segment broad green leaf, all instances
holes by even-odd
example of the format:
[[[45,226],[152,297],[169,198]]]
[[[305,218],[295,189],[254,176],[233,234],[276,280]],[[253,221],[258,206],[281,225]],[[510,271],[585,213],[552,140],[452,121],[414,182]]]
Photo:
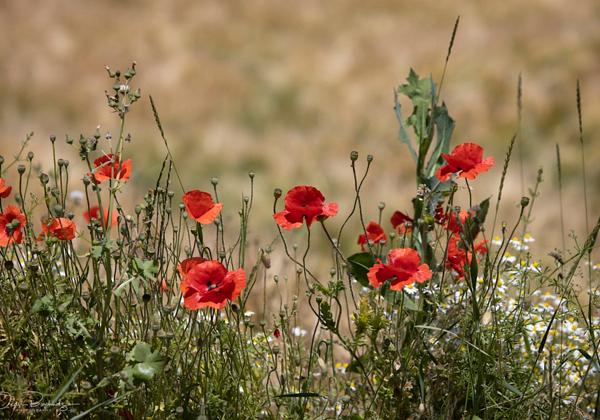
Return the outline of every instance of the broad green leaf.
[[[135,379],[146,381],[152,380],[154,376],[162,371],[167,360],[157,351],[152,351],[150,344],[143,342],[138,342],[129,354],[127,358],[130,362],[134,362],[133,366],[131,366],[123,370],[125,374]]]
[[[376,263],[373,257],[370,253],[365,252],[363,253],[358,253],[354,254],[347,259],[350,264],[350,274],[363,286],[368,288],[369,284],[367,274],[370,268]]]

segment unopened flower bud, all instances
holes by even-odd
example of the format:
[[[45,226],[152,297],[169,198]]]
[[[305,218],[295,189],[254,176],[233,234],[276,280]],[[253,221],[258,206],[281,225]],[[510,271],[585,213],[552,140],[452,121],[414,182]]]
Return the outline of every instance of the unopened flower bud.
[[[352,162],[354,162],[358,159],[358,155],[359,156],[357,151],[352,151],[350,154],[350,158]]]
[[[17,169],[19,174],[22,175],[25,173],[26,169],[26,167],[25,166],[21,164],[20,166],[19,164]]]
[[[520,203],[523,208],[528,206],[530,199],[529,198],[524,196],[524,197],[521,198],[521,202]]]
[[[274,191],[274,195],[275,199],[279,199],[280,198],[282,194],[282,190],[279,188],[275,188]]]

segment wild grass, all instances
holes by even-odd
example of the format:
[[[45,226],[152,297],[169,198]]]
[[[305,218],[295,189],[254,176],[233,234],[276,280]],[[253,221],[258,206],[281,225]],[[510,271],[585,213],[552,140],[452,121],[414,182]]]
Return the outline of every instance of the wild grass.
[[[106,99],[117,120],[117,134],[102,132],[65,141],[87,169],[75,174],[69,161],[56,155],[56,138],[52,136],[44,152],[53,155],[50,169],[37,169],[33,152],[23,148],[13,161],[0,160],[0,177],[16,168],[18,181],[0,202],[1,285],[0,306],[1,355],[5,367],[0,374],[1,408],[9,417],[132,418],[596,418],[600,416],[598,265],[592,261],[600,224],[590,225],[586,200],[586,238],[566,241],[548,265],[528,251],[534,239],[528,227],[542,178],[542,171],[518,203],[504,203],[501,197],[519,133],[511,137],[504,160],[491,227],[487,216],[493,196],[476,203],[472,191],[492,163],[477,144],[451,146],[454,123],[432,76],[421,78],[413,69],[394,93],[399,136],[413,160],[415,196],[404,205],[402,223],[393,222],[398,213],[364,199],[365,182],[377,160],[351,151],[348,164],[353,187],[345,197],[349,211],[342,215],[311,186],[273,191],[273,214],[255,214],[255,173],[250,171],[238,203],[220,200],[220,180],[212,178],[208,188],[184,183],[171,153],[157,104],[151,98],[151,109],[166,150],[162,166],[142,202],[131,209],[122,206],[131,141],[126,122],[142,94],[134,85],[138,71],[134,64],[124,72],[107,69],[110,84]],[[277,237],[248,240],[254,222],[264,217],[277,227]],[[497,227],[500,207],[516,205],[520,216]],[[585,180],[585,147],[579,86],[577,91],[582,169]],[[329,263],[329,271],[310,265],[314,254]],[[196,188],[204,189],[202,203],[187,200]],[[457,19],[446,60],[447,65],[458,24]],[[97,206],[99,217],[83,218]],[[223,268],[225,277],[208,270]],[[333,219],[344,220],[334,231]],[[367,240],[355,244],[361,233]]]

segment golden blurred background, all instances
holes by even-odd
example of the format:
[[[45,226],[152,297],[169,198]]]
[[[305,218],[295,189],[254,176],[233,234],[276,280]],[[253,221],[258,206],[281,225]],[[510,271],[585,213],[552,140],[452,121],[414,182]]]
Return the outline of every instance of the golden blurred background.
[[[360,151],[362,165],[367,154],[374,154],[374,165],[364,189],[367,218],[376,218],[378,201],[387,202],[386,220],[394,209],[410,210],[410,200],[415,191],[412,161],[397,135],[392,90],[405,80],[410,68],[439,81],[455,16],[462,16],[442,95],[456,123],[453,144],[469,140],[481,143],[499,164],[474,184],[477,200],[496,193],[505,151],[517,125],[516,88],[519,72],[523,77],[523,107],[522,150],[526,188],[534,183],[538,167],[544,167],[545,177],[531,230],[544,252],[560,246],[559,212],[554,145],[560,144],[563,164],[566,228],[582,237],[585,230],[575,96],[576,78],[581,79],[591,220],[599,214],[600,154],[597,139],[600,135],[600,3],[593,0],[465,1],[442,2],[433,0],[315,1],[292,2],[267,0],[245,1],[36,1],[0,1],[0,69],[0,153],[8,157],[15,152],[28,131],[35,131],[30,148],[47,161],[50,135],[92,135],[99,124],[102,131],[117,131],[117,117],[107,108],[104,93],[111,85],[103,66],[124,69],[135,59],[139,67],[135,83],[144,95],[127,117],[133,140],[124,154],[134,159],[134,174],[126,195],[137,201],[154,181],[166,152],[155,127],[147,94],[154,97],[186,188],[210,189],[210,177],[218,176],[222,195],[233,221],[242,192],[248,193],[247,172],[256,171],[255,230],[266,229],[266,241],[276,233],[270,214],[273,188],[305,184],[317,185],[330,200],[339,202],[343,214],[351,208],[353,184],[348,157],[351,150]],[[501,219],[514,221],[522,194],[519,161],[511,162]],[[75,163],[78,154],[60,141],[60,155]]]

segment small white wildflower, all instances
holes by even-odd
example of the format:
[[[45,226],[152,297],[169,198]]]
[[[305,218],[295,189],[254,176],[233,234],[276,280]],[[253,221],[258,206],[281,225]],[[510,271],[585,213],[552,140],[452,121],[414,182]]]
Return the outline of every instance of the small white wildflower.
[[[536,241],[535,240],[531,235],[530,233],[526,233],[523,237],[523,242],[527,243],[531,243]]]
[[[348,366],[348,363],[344,363],[338,362],[335,364],[335,368],[336,372],[343,374],[345,374]]]
[[[502,262],[506,262],[507,263],[512,264],[516,262],[516,257],[507,252],[506,252],[502,258]]]
[[[492,244],[496,246],[498,246],[502,245],[502,238],[499,236],[495,236],[491,241]]]
[[[292,330],[292,334],[297,337],[303,337],[307,335],[307,331],[298,327],[294,327]]]
[[[79,206],[85,197],[85,196],[83,192],[79,190],[74,190],[70,192],[68,196],[75,206]]]
[[[404,292],[410,296],[413,296],[417,294],[418,292],[418,291],[417,287],[413,284],[410,284],[404,287]]]

